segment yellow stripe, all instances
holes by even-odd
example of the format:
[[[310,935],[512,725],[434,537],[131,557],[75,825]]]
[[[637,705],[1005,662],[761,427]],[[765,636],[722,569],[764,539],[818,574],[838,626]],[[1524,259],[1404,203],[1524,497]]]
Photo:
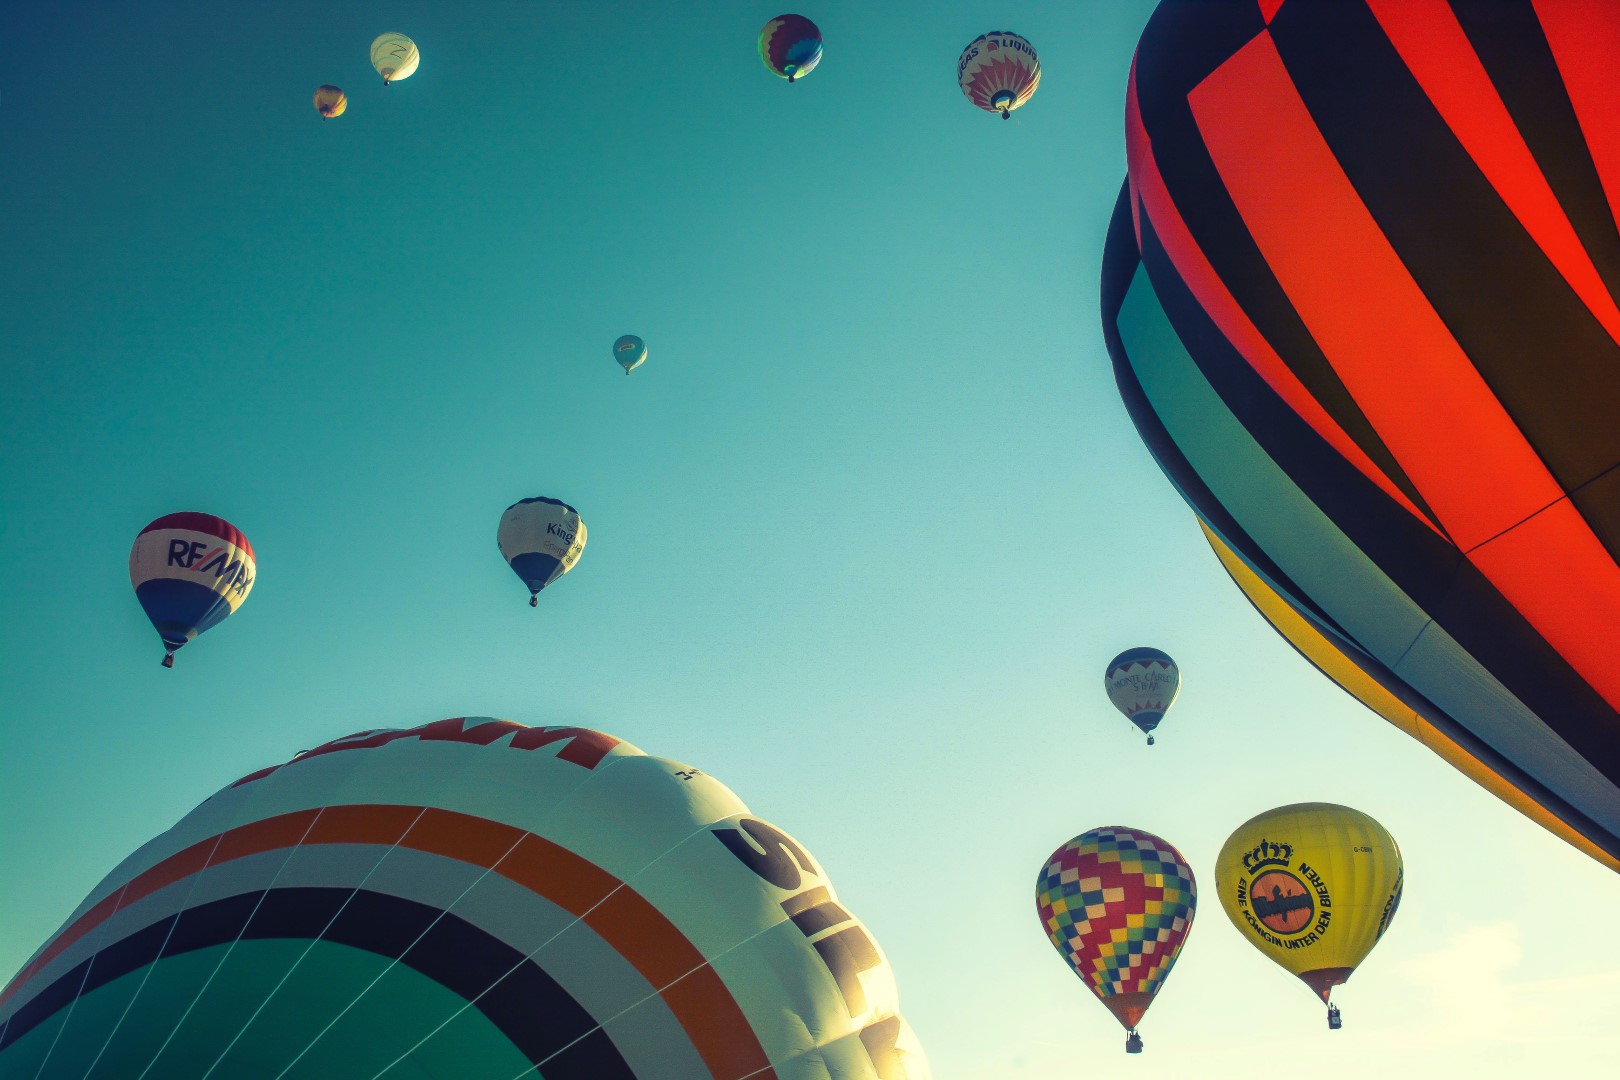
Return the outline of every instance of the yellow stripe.
[[[1272,626],[1341,687],[1387,721],[1414,738],[1473,781],[1550,832],[1611,869],[1620,872],[1620,860],[1605,851],[1499,775],[1384,688],[1263,581],[1199,519],[1200,529],[1230,576]]]

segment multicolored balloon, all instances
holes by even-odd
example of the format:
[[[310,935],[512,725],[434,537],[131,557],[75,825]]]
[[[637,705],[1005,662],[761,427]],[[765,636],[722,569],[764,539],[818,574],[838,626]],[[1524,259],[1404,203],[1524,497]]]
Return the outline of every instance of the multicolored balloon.
[[[346,96],[341,88],[331,85],[320,85],[314,95],[314,106],[321,116],[329,119],[341,116],[346,109]]]
[[[612,350],[615,361],[622,367],[627,375],[647,359],[648,351],[644,340],[634,335],[623,335],[615,341]]]
[[[498,526],[497,539],[500,552],[531,593],[530,606],[537,606],[537,594],[576,565],[585,546],[587,530],[577,511],[566,503],[546,497],[536,497],[515,502],[504,511]]]
[[[813,70],[822,58],[822,36],[816,24],[802,16],[794,14],[782,14],[767,22],[760,33],[758,45],[762,61],[769,70],[791,83]]]
[[[1126,1052],[1137,1053],[1143,1048],[1136,1028],[1170,973],[1190,931],[1196,908],[1196,885],[1192,869],[1176,849],[1161,838],[1141,830],[1112,826],[1086,831],[1057,849],[1042,868],[1036,882],[1036,904],[1044,929],[1059,954],[1127,1031]]]
[[[395,32],[385,32],[377,37],[371,45],[370,54],[371,63],[387,84],[409,78],[418,68],[420,57],[416,44],[408,36]]]
[[[1523,812],[1611,868],[1620,870],[1620,657],[1610,643],[1620,619],[1620,239],[1620,149],[1606,133],[1620,129],[1620,98],[1611,92],[1612,57],[1592,43],[1620,39],[1620,8],[1601,3],[1407,4],[1379,0],[1277,5],[1164,0],[1143,33],[1127,98],[1128,191],[1117,210],[1104,265],[1105,326],[1122,395],[1140,432],[1171,481],[1256,588],[1248,591],[1276,627],[1335,680]]]
[[[587,728],[531,727],[493,718],[455,718],[405,730],[365,731],[330,742],[232,782],[115,867],[0,994],[0,1075],[57,1078],[89,1076],[546,1077],[550,1080],[783,1077],[823,1080],[927,1080],[927,1058],[899,1011],[893,972],[877,942],[838,897],[822,866],[790,835],[756,816],[729,788],[702,772]]]
[[[1146,735],[1148,745],[1154,745],[1153,732],[1178,697],[1181,681],[1179,668],[1168,654],[1153,648],[1142,647],[1123,651],[1110,662],[1105,672],[1105,688],[1111,703]]]
[[[959,86],[966,97],[978,108],[1009,118],[1011,112],[1026,104],[1039,86],[1041,71],[1038,56],[1029,42],[1019,35],[1003,31],[992,31],[975,39],[962,52],[958,66]]]
[[[244,534],[222,518],[193,511],[168,514],[151,522],[137,536],[130,552],[130,576],[137,598],[167,648],[161,665],[172,669],[175,652],[198,635],[223,621],[243,604],[255,582],[256,564],[252,548]]]
[[[1329,1008],[1329,1027],[1339,1028],[1339,1013],[1329,1000],[1332,988],[1347,981],[1388,928],[1401,900],[1404,867],[1399,849],[1391,835],[1373,818],[1352,808],[1326,803],[1303,803],[1276,808],[1250,819],[1227,839],[1216,860],[1216,886],[1221,905],[1234,925],[1263,954],[1303,981]]]

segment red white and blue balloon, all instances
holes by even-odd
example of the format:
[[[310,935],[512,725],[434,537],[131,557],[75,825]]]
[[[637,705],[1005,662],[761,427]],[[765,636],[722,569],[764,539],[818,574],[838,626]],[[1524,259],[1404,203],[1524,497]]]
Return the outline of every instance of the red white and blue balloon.
[[[236,611],[250,593],[257,572],[253,551],[245,535],[223,518],[193,511],[165,515],[148,524],[137,536],[130,553],[130,575],[136,596],[167,648],[162,666],[173,667],[174,652]]]

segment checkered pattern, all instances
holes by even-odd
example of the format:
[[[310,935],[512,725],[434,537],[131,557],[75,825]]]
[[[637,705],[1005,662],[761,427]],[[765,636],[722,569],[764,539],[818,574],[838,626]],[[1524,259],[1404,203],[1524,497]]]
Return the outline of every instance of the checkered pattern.
[[[1036,901],[1041,920],[1055,948],[1100,999],[1128,993],[1156,993],[1170,971],[1190,929],[1196,905],[1196,889],[1192,870],[1174,847],[1155,835],[1121,827],[1104,827],[1079,835],[1055,851],[1037,878]]]

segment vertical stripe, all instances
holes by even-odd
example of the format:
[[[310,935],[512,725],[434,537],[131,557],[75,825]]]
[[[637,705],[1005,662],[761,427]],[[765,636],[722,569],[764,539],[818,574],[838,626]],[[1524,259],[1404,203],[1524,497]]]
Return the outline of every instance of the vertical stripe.
[[[1534,7],[1565,86],[1607,198],[1611,219],[1620,218],[1620,125],[1615,117],[1620,95],[1620,6],[1608,0],[1534,0]],[[1616,267],[1612,281],[1620,277],[1620,267]]]
[[[1439,532],[1440,528],[1370,457],[1323,408],[1259,331],[1229,291],[1193,237],[1165,187],[1134,101],[1134,83],[1127,97],[1127,139],[1133,202],[1138,201],[1154,223],[1155,231],[1189,289],[1222,332],[1266,383],[1331,446],[1415,517]],[[1138,243],[1142,240],[1138,222]]]
[[[1564,495],[1440,320],[1364,206],[1303,105],[1268,34],[1255,38],[1191,95],[1194,115],[1231,195],[1280,283],[1342,380],[1382,434],[1448,532],[1465,550],[1481,543]],[[1276,198],[1276,176],[1289,174],[1310,186],[1310,200]],[[1445,403],[1444,438],[1439,433],[1434,407]],[[1391,362],[1391,343],[1399,343],[1399,364]],[[1354,305],[1342,302],[1347,291],[1362,301]]]
[[[1466,552],[1484,544],[1562,499],[1564,493],[1439,318],[1361,201],[1297,95],[1268,36],[1254,40],[1193,93],[1193,110],[1231,194],[1286,291],[1329,358],[1453,537]],[[1620,572],[1584,522],[1560,516],[1560,529],[1528,529],[1511,546],[1513,557],[1489,553],[1480,564],[1498,589],[1611,705],[1620,708],[1620,661],[1600,628],[1620,626]],[[1285,172],[1308,179],[1313,197],[1308,203],[1273,198],[1275,176]],[[1400,364],[1390,363],[1390,342],[1399,342]],[[1341,301],[1347,289],[1363,301],[1353,306]]]
[[[1506,204],[1611,336],[1620,341],[1620,311],[1586,251],[1445,0],[1365,0],[1376,19],[1442,118]]]

